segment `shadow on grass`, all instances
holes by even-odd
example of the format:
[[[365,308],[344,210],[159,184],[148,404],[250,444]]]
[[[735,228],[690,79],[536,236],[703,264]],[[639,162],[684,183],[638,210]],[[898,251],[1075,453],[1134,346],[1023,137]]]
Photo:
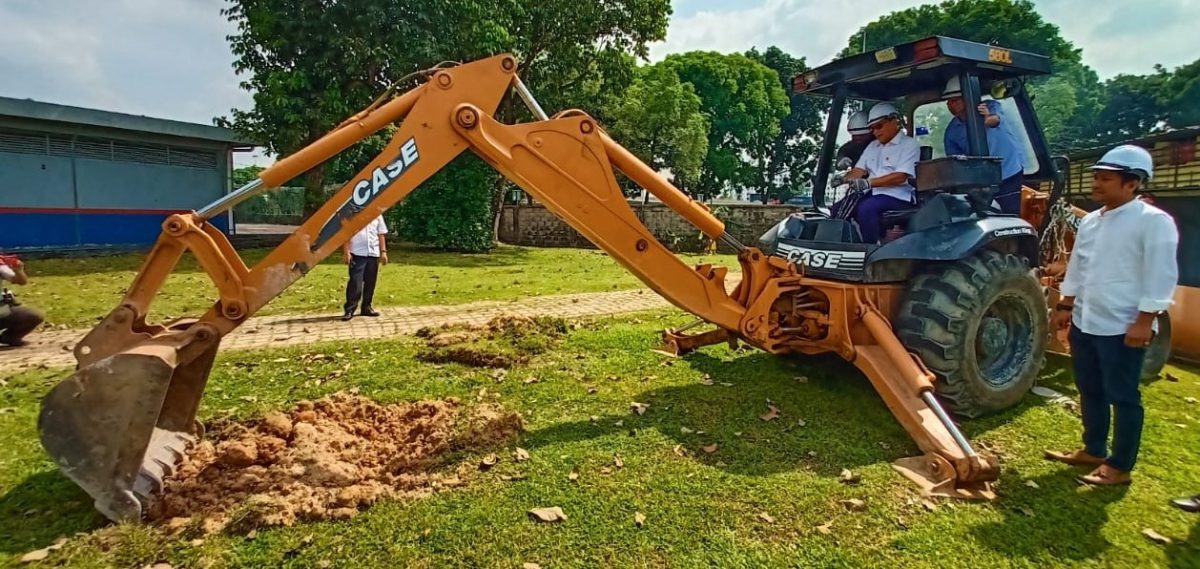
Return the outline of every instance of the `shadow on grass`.
[[[1200,566],[1200,519],[1193,525],[1186,542],[1175,542],[1167,546],[1167,554],[1169,561],[1169,567],[1173,569],[1194,569]]]
[[[652,405],[643,417],[630,413],[609,415],[592,421],[559,424],[527,434],[522,443],[534,447],[654,429],[688,449],[697,461],[737,474],[761,476],[801,469],[826,477],[837,477],[843,469],[890,462],[921,453],[910,437],[891,414],[865,377],[853,366],[834,356],[784,358],[759,352],[724,360],[697,352],[681,360],[710,377],[714,385],[697,384],[649,390],[635,396],[635,401]],[[968,422],[961,426],[969,438],[1007,423],[1039,402],[1030,399],[1017,408],[996,416]],[[760,417],[768,411],[768,400],[780,409],[780,418],[767,422]],[[699,447],[716,442],[720,451],[709,455]],[[800,376],[807,378],[806,383],[795,379]],[[683,428],[704,433],[687,433]]]
[[[20,554],[51,545],[56,538],[92,530],[107,523],[103,517],[93,509],[91,498],[57,470],[32,475],[0,497],[0,551],[12,554]]]
[[[1078,469],[1065,466],[1060,470],[1031,479],[1039,488],[1021,485],[1015,477],[1004,485],[1004,496],[996,509],[1004,515],[1003,521],[984,524],[971,528],[978,542],[994,551],[1008,556],[1043,560],[1047,558],[1058,560],[1084,561],[1100,557],[1111,544],[1100,532],[1108,520],[1107,507],[1125,497],[1129,487],[1092,488],[1080,486],[1075,480],[1076,476],[1087,473],[1087,469]]]

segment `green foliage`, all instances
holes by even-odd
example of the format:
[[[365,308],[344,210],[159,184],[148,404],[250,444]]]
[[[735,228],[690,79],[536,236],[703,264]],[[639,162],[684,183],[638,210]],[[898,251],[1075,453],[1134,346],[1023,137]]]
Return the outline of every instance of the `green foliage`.
[[[613,121],[608,130],[613,137],[655,170],[669,169],[674,176],[675,185],[686,191],[698,182],[708,146],[709,121],[701,111],[701,102],[691,84],[681,82],[674,70],[661,63],[640,68],[633,83],[620,100],[611,106],[606,113]]]
[[[223,12],[239,29],[230,39],[236,71],[248,76],[241,86],[254,93],[254,109],[232,111],[232,118],[217,121],[267,143],[270,152],[285,156],[311,143],[372,101],[386,86],[411,72],[445,61],[467,61],[507,51],[519,57],[523,79],[538,92],[544,107],[550,110],[572,106],[599,109],[632,82],[636,57],[646,57],[648,42],[664,39],[670,8],[668,0],[618,0],[603,2],[488,0],[342,0],[338,2],[314,2],[310,0],[234,0]],[[327,199],[322,189],[329,179],[342,183],[363,167],[386,141],[384,136],[364,141],[344,155],[305,174],[305,214],[311,213]],[[501,191],[501,184],[465,191],[491,205],[491,193]],[[517,113],[511,98],[501,112],[508,119]]]
[[[402,238],[416,243],[454,251],[473,252],[487,251],[494,246],[490,196],[500,176],[480,159],[469,153],[458,158],[419,187],[389,214],[389,223],[399,231]]]
[[[694,194],[705,199],[720,195],[724,191],[755,187],[765,176],[762,172],[769,165],[764,149],[769,149],[781,130],[780,122],[790,113],[788,98],[774,70],[741,54],[723,54],[712,52],[693,51],[669,56],[662,62],[683,81],[691,84],[701,101],[701,109],[709,118],[711,124],[708,136],[708,150]]]
[[[254,180],[265,168],[261,166],[254,165],[250,165],[233,169],[231,178],[232,184],[235,189],[240,187]]]
[[[789,112],[781,122],[779,132],[768,146],[759,149],[761,162],[766,166],[757,170],[760,176],[753,187],[766,200],[773,198],[785,200],[794,195],[807,193],[819,153],[819,149],[815,142],[822,136],[822,113],[827,105],[815,97],[791,96]],[[808,67],[804,58],[795,58],[774,45],[760,53],[755,48],[746,53],[747,57],[765,65],[775,71],[785,94],[790,92],[792,79]]]

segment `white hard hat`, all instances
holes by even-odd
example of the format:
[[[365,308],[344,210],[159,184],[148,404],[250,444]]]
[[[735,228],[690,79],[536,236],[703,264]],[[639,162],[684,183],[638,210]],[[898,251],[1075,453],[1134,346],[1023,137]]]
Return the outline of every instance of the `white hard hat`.
[[[865,111],[857,111],[850,116],[848,122],[848,130],[851,135],[855,135],[870,134],[870,129],[868,123],[868,113]]]
[[[1135,174],[1143,180],[1151,180],[1153,173],[1153,159],[1150,153],[1143,148],[1135,145],[1122,145],[1114,148],[1105,153],[1089,170],[1105,170]]]
[[[881,102],[873,106],[870,110],[868,116],[868,124],[873,125],[881,120],[893,117],[899,117],[900,113],[893,104],[886,102]]]
[[[947,83],[942,94],[942,99],[945,100],[962,96],[962,90],[959,76],[952,76]]]

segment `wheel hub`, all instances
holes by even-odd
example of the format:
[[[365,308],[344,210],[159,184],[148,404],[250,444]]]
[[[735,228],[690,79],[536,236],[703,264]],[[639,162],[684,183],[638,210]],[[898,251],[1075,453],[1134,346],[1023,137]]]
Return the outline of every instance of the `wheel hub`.
[[[981,323],[979,334],[981,347],[983,352],[982,356],[1001,353],[1005,348],[1009,335],[1008,327],[1002,319],[994,317],[985,317]]]

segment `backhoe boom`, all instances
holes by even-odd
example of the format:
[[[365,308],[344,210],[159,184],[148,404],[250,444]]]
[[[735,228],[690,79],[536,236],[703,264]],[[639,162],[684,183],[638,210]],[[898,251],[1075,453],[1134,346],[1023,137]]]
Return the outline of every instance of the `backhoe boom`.
[[[706,206],[689,198],[608,136],[592,118],[579,111],[566,111],[544,120],[510,125],[497,122],[493,113],[511,86],[541,112],[515,74],[516,60],[504,54],[455,67],[432,70],[423,85],[359,113],[316,142],[264,170],[257,181],[196,213],[173,215],[164,222],[163,232],[119,306],[75,347],[79,370],[47,394],[39,421],[43,444],[65,473],[93,496],[99,510],[112,519],[139,519],[148,500],[197,436],[196,413],[220,340],[367,225],[469,148],[675,305],[718,327],[716,331],[695,336],[667,333],[670,343],[682,350],[723,340],[741,340],[772,353],[835,351],[862,368],[925,453],[922,464],[942,468],[926,476],[942,487],[986,484],[997,472],[975,454],[929,393],[932,376],[901,347],[872,299],[895,292],[881,289],[864,295],[839,284],[804,277],[794,264],[742,246],[738,256],[743,279],[731,296],[725,289],[726,269],[706,265],[690,268],[663,246],[637,218],[617,183],[614,168],[648,190],[711,238],[738,245]],[[271,253],[248,269],[224,235],[206,221],[257,192],[280,186],[386,126],[400,123],[386,148]],[[202,317],[162,326],[145,322],[151,301],[185,249],[193,253],[219,290],[219,299]]]

